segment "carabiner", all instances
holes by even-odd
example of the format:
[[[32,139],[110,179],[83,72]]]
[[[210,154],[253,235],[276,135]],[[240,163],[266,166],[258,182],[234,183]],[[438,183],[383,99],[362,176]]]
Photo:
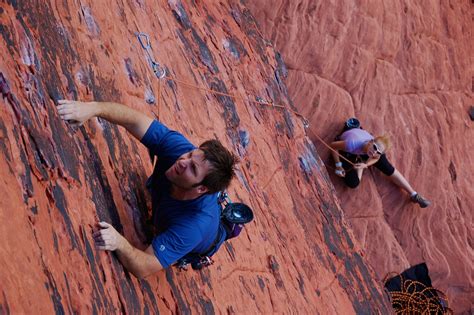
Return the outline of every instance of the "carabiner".
[[[141,32],[137,33],[136,34],[136,35],[143,49],[147,50],[151,48],[151,44],[150,42],[149,35],[145,33]],[[144,44],[142,40],[142,36],[144,37],[146,41],[146,45]]]

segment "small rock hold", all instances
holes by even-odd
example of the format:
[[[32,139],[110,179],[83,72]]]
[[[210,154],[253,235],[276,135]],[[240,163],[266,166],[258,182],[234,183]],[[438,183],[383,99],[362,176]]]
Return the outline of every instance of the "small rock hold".
[[[0,93],[1,93],[3,98],[7,97],[10,93],[10,88],[7,82],[5,77],[4,77],[3,73],[0,73]]]
[[[151,104],[149,105],[154,105],[156,103],[156,99],[153,93],[150,88],[147,88],[145,91],[145,99],[146,103]]]
[[[133,69],[132,62],[130,58],[125,58],[124,61],[125,69],[128,77],[131,83],[135,85],[137,83],[136,80],[136,75],[134,70]]]
[[[275,256],[271,255],[269,255],[268,258],[268,262],[269,266],[272,271],[277,271],[279,269],[279,265],[276,260]]]
[[[91,9],[90,7],[82,6],[81,8],[85,21],[86,26],[88,30],[93,36],[97,36],[101,33],[100,29],[95,20],[92,14]]]
[[[172,8],[172,12],[177,21],[182,25],[184,29],[190,29],[192,26],[191,22],[188,15],[185,10],[181,2],[177,1],[169,0],[168,3]]]
[[[246,149],[250,141],[249,134],[249,132],[245,130],[239,130],[239,134],[240,142],[244,149]]]
[[[474,106],[471,106],[469,112],[470,117],[473,122],[474,120]]]

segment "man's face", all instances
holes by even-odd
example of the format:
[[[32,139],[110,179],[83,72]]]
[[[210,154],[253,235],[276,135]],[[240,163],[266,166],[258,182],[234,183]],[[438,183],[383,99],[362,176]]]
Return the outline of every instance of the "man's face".
[[[208,173],[211,168],[210,162],[204,159],[204,152],[198,148],[194,150],[184,154],[178,158],[174,164],[165,172],[165,175],[172,184],[182,189],[187,190],[197,189],[199,193],[208,191],[203,185],[193,186],[201,182]]]

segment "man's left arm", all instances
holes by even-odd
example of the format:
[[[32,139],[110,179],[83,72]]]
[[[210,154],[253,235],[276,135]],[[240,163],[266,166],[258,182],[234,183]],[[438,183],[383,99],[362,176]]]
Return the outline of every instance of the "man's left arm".
[[[105,222],[99,222],[101,229],[93,233],[95,242],[98,248],[102,250],[115,251],[120,261],[128,271],[138,278],[144,278],[152,274],[157,272],[163,268],[159,261],[156,257],[152,246],[151,245],[144,251],[134,247],[119,233],[115,229],[113,226]]]

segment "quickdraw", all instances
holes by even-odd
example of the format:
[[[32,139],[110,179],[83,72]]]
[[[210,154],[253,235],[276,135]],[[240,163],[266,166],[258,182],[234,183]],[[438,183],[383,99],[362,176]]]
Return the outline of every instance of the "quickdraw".
[[[152,54],[151,49],[152,51],[150,39],[148,34],[141,32],[137,33],[135,33],[142,47],[145,51],[147,55],[147,59],[155,75],[158,79],[163,79],[166,75],[166,69],[162,67],[161,66],[158,62],[156,62]]]

